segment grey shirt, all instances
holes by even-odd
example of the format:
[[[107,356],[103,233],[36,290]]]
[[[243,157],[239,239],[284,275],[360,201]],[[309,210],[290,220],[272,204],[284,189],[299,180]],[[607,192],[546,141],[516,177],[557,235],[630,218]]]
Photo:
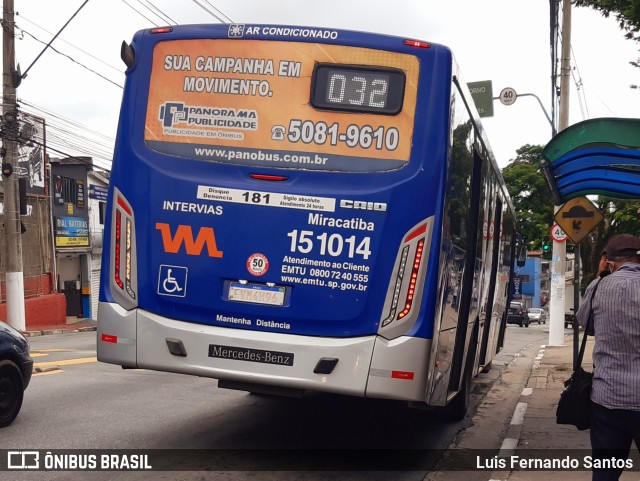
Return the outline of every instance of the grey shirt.
[[[593,352],[594,374],[591,396],[592,401],[610,409],[621,409],[640,411],[640,263],[625,263],[613,273],[602,279],[593,299],[593,318],[595,333],[595,343]],[[588,320],[591,299],[596,283],[595,281],[588,286],[577,314],[578,323],[584,327]]]

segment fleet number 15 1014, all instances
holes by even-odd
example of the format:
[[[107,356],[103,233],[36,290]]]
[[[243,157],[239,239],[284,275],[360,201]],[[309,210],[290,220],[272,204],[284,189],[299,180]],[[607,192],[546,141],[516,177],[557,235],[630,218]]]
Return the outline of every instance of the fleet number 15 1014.
[[[314,249],[318,249],[320,255],[329,255],[333,257],[340,257],[346,249],[348,257],[352,259],[357,255],[367,260],[371,254],[370,246],[371,240],[369,236],[359,239],[354,235],[345,238],[339,233],[330,234],[324,233],[316,235],[313,231],[295,229],[286,235],[291,239],[290,250],[293,253],[298,252],[304,254],[311,253]]]

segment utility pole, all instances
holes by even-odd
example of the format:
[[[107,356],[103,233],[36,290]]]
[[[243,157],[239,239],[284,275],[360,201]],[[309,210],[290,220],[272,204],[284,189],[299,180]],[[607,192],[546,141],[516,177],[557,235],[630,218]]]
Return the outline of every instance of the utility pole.
[[[562,14],[563,18],[562,25],[562,40],[561,57],[560,80],[560,93],[559,120],[558,131],[560,132],[569,126],[569,97],[571,74],[571,0],[563,0],[563,5]]]
[[[5,262],[7,320],[9,325],[21,331],[26,330],[25,315],[23,264],[22,257],[21,228],[19,207],[18,166],[18,156],[17,141],[19,133],[19,126],[16,93],[18,78],[15,69],[15,43],[14,0],[3,0],[3,95],[2,138],[4,157],[3,162],[8,165],[13,172],[3,177],[4,197]],[[5,169],[3,164],[3,175]]]
[[[564,346],[565,284],[566,260],[566,242],[558,242],[554,240],[553,244],[551,268],[550,313],[549,346]],[[571,73],[571,0],[563,0],[562,17],[562,38],[560,80],[560,99],[558,133],[569,126],[569,97]],[[561,206],[554,206],[554,213],[559,210]]]

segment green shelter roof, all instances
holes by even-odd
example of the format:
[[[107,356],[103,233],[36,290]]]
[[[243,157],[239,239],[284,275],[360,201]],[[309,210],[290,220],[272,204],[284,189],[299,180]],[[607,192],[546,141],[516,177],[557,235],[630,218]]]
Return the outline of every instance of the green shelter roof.
[[[555,202],[558,206],[573,198],[593,194],[624,199],[640,199],[640,119],[614,118],[599,118],[585,121],[572,125],[555,136],[543,150],[542,168],[553,193]]]

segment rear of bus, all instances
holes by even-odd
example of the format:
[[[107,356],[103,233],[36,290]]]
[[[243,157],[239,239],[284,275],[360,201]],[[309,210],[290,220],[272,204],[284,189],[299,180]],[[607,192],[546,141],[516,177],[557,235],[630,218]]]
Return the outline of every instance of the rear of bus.
[[[109,194],[98,324],[98,359],[119,365],[217,378],[223,386],[258,391],[261,385],[283,393],[316,390],[359,396],[425,401],[439,275],[440,227],[449,139],[449,115],[452,57],[447,48],[392,37],[329,29],[251,25],[204,25],[140,31],[122,52],[128,67]]]

